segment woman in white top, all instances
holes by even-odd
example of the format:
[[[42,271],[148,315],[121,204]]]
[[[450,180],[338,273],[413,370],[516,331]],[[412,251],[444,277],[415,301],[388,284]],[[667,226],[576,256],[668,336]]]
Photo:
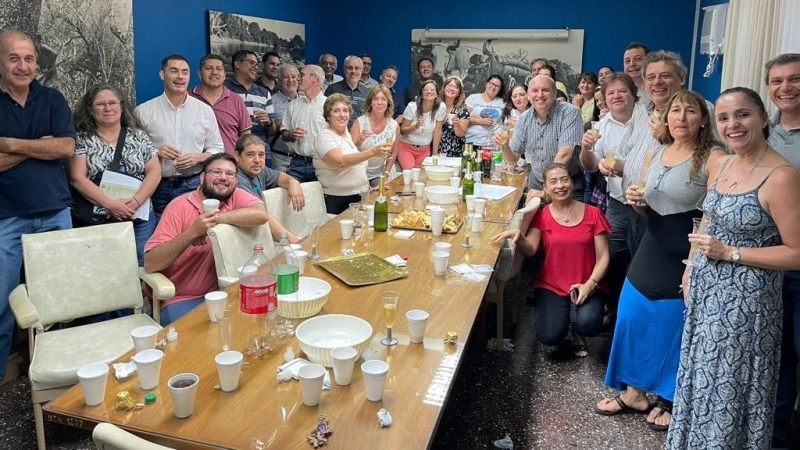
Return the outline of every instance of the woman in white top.
[[[582,119],[584,124],[584,129],[587,129],[586,125],[593,121],[599,120],[598,117],[599,110],[596,106],[594,94],[598,83],[596,75],[592,72],[584,72],[580,77],[578,87],[579,94],[575,94],[571,102],[581,110]]]
[[[392,144],[392,153],[389,158],[376,157],[368,160],[367,177],[371,187],[377,186],[380,176],[390,170],[394,163],[396,158],[395,144],[399,135],[399,127],[397,123],[392,117],[394,109],[394,104],[391,93],[388,88],[380,84],[370,89],[365,102],[364,115],[360,116],[352,125],[350,131],[353,140],[360,152],[369,152],[375,147],[388,142]]]
[[[421,164],[426,156],[439,154],[438,148],[442,131],[442,124],[446,115],[445,104],[438,99],[439,88],[435,80],[427,80],[420,86],[420,94],[416,101],[409,103],[404,111],[400,139],[397,148],[397,158],[402,169],[410,169]]]
[[[501,115],[504,105],[503,98],[505,94],[505,84],[503,79],[500,75],[491,74],[486,82],[484,92],[477,94],[473,94],[467,97],[466,102],[467,107],[470,111],[470,125],[467,131],[466,137],[466,141],[478,147],[493,145],[493,137],[495,130],[500,124]]]
[[[323,115],[329,127],[321,131],[315,140],[313,162],[317,178],[322,185],[327,213],[338,214],[346,210],[351,203],[360,201],[360,190],[368,184],[366,171],[368,159],[375,157],[389,157],[392,146],[387,144],[376,146],[369,151],[359,152],[355,145],[347,128],[352,109],[349,99],[342,94],[337,93],[327,97],[323,107]]]

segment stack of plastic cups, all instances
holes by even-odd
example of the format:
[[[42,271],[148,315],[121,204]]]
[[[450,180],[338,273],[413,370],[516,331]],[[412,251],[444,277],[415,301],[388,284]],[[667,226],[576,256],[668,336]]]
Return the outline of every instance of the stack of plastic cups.
[[[431,220],[431,227],[433,236],[441,236],[445,217],[445,213],[444,209],[440,208],[435,208],[430,210]]]

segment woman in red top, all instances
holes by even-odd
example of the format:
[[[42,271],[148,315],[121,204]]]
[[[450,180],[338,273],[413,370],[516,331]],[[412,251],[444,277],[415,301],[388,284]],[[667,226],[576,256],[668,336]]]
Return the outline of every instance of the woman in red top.
[[[543,253],[542,266],[534,282],[535,327],[538,341],[546,345],[558,345],[564,342],[572,323],[573,329],[572,342],[576,356],[587,357],[587,349],[582,336],[595,336],[602,327],[606,289],[601,281],[609,265],[609,250],[607,236],[611,228],[603,213],[596,208],[572,199],[573,185],[566,167],[561,164],[552,164],[546,168],[543,175],[545,198],[551,198],[553,202],[540,210],[533,219],[529,229],[521,240],[519,230],[509,230],[492,237],[495,242],[509,237],[524,255],[531,256],[541,249]]]

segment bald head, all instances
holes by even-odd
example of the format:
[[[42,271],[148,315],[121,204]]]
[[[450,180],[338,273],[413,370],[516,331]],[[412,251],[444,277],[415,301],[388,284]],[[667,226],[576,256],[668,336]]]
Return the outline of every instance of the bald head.
[[[23,32],[16,30],[7,30],[0,32],[0,51],[6,52],[8,47],[11,42],[26,42],[35,48],[34,41],[30,36]]]
[[[35,78],[37,66],[37,58],[33,41],[27,34],[14,30],[0,32],[0,86],[7,92],[15,92],[19,95],[27,95],[27,90]]]
[[[549,112],[556,100],[556,90],[555,81],[550,77],[546,75],[537,75],[532,79],[528,88],[528,99],[533,107],[540,116],[544,116]]]

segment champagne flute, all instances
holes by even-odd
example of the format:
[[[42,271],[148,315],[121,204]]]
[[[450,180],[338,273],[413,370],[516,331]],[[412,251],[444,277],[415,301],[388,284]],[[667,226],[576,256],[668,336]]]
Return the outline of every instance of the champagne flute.
[[[399,297],[399,293],[395,291],[386,291],[381,294],[383,307],[384,319],[387,329],[387,334],[385,338],[381,339],[381,344],[388,346],[392,346],[397,344],[398,340],[392,337],[392,329],[394,325],[396,314],[396,308]]]
[[[312,251],[308,258],[314,260],[321,259],[317,251],[317,247],[319,239],[319,235],[320,225],[315,225],[311,232],[311,241]]]
[[[465,241],[462,245],[462,247],[467,248],[472,248],[473,246],[470,241],[470,237],[472,232],[472,223],[474,215],[472,214],[467,214],[465,217],[465,221],[463,226],[464,230]]]
[[[349,210],[351,214],[351,218],[354,222],[354,229],[352,235],[357,237],[360,233],[361,225],[361,216],[360,211],[361,203],[349,203]]]
[[[646,179],[642,178],[641,178],[637,180],[636,184],[636,188],[644,197],[644,193],[646,185]],[[647,202],[643,197],[641,200],[637,200],[635,203],[636,206],[647,206]]]
[[[693,226],[692,233],[697,234],[701,233],[704,228],[704,223],[702,222],[702,218],[692,218]],[[690,258],[694,259],[699,250],[699,243],[696,241],[690,241]],[[695,265],[691,259],[685,259],[681,261],[686,265],[691,267]]]

